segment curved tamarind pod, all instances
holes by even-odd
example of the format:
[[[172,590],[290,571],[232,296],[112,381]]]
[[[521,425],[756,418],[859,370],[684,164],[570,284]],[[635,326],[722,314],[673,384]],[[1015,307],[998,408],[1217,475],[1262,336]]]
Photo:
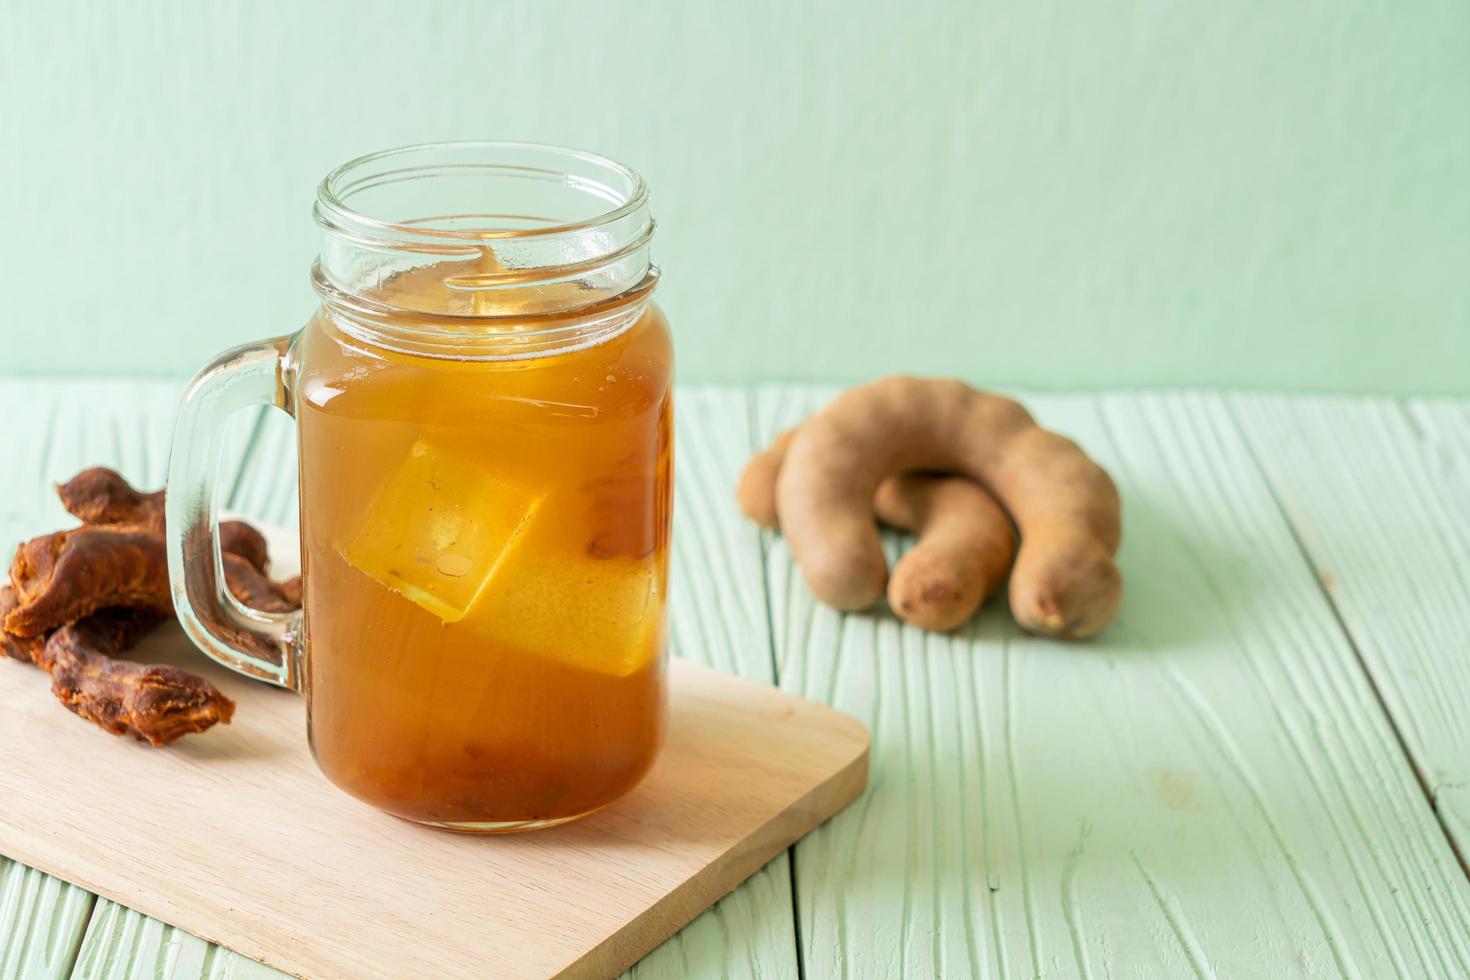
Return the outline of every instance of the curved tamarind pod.
[[[36,662],[51,674],[53,693],[68,709],[115,735],[129,734],[156,747],[165,745],[188,733],[204,731],[218,722],[229,723],[236,704],[207,681],[171,665],[145,665],[109,656],[114,642],[131,643],[131,637],[114,637],[91,620],[62,627],[47,640]]]
[[[1008,511],[1020,531],[1021,541],[1009,588],[1012,613],[1025,629],[1051,636],[1086,637],[1105,627],[1122,603],[1122,580],[1113,558],[1121,539],[1121,505],[1113,480],[1069,439],[1039,428],[1026,410],[1013,400],[979,391],[959,381],[892,376],[849,390],[803,424],[791,441],[777,481],[777,504],[787,542],[812,591],[822,600],[841,609],[861,609],[882,596],[888,573],[874,522],[873,496],[882,478],[910,470],[933,470],[965,474],[989,490]]]
[[[137,524],[163,530],[164,491],[145,493],[136,490],[122,476],[112,469],[98,466],[85,469],[66,482],[56,486],[56,491],[65,509],[86,524]]]
[[[165,544],[161,533],[134,525],[84,525],[75,529],[39,536],[21,544],[13,560],[9,574],[15,603],[6,613],[0,627],[19,636],[36,636],[111,606],[151,610],[165,616],[172,614]],[[266,611],[283,612],[296,608],[249,559],[231,551],[222,554],[226,585],[241,602]]]
[[[106,608],[45,636],[19,637],[0,629],[0,648],[12,659],[35,663],[51,674],[53,693],[68,709],[114,734],[130,733],[157,746],[169,743],[187,732],[201,731],[218,722],[229,722],[235,704],[206,681],[172,666],[152,666],[114,659],[114,655],[127,649],[162,620],[162,615],[142,608]],[[0,617],[17,606],[11,586],[0,587]]]
[[[38,635],[112,606],[146,609],[166,616],[173,608],[168,588],[167,561],[161,534],[136,525],[85,525],[74,529],[37,537],[21,544],[16,553],[9,573],[18,605],[7,614],[3,628],[22,637]]]
[[[263,533],[247,522],[235,520],[229,520],[218,523],[218,538],[221,552],[226,555],[236,555],[243,559],[258,572],[264,574],[269,564],[268,546]]]
[[[303,602],[303,589],[301,576],[297,575],[279,582],[273,582],[272,587],[278,597],[288,605],[288,611],[302,608]],[[247,605],[251,604],[247,601]]]
[[[787,449],[796,429],[788,429],[779,434],[768,448],[758,453],[748,462],[739,479],[736,492],[737,501],[743,513],[762,527],[774,530],[779,528],[779,518],[776,506],[776,481]]]
[[[163,533],[165,490],[146,493],[135,490],[118,472],[106,467],[90,467],[55,488],[65,510],[88,525],[129,524]],[[261,572],[266,572],[269,560],[266,538],[257,528],[243,521],[231,520],[218,523],[221,552],[238,554]]]
[[[919,541],[896,564],[887,585],[888,602],[898,616],[923,629],[948,630],[963,624],[1004,581],[1016,553],[1014,529],[1007,514],[988,492],[966,477],[915,473],[887,477],[879,484],[873,503],[879,521],[915,534]],[[746,516],[772,530],[779,525],[776,502],[776,484],[794,429],[779,434],[770,447],[754,456],[743,471],[737,489],[737,500]]]
[[[285,613],[300,608],[300,603],[284,595],[278,586],[248,560],[233,552],[223,552],[221,556],[226,587],[231,594],[245,606],[266,612]]]
[[[967,478],[935,474],[915,473],[886,478],[878,486],[873,504],[877,517],[885,524],[913,533],[918,540],[896,563],[888,580],[887,597],[891,609],[904,620],[923,629],[945,631],[961,626],[1005,580],[1016,554],[1015,531],[1004,509],[986,490]]]

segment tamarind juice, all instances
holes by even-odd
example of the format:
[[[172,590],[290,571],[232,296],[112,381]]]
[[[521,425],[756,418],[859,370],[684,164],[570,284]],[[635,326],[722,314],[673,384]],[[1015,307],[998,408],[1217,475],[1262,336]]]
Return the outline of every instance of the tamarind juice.
[[[672,460],[671,346],[664,318],[652,304],[633,311],[625,328],[588,346],[520,359],[469,360],[391,349],[362,340],[321,311],[297,340],[296,412],[299,420],[307,689],[311,741],[319,766],[337,785],[374,806],[413,820],[478,831],[543,826],[588,813],[628,791],[648,771],[663,737],[667,582]],[[441,268],[393,277],[381,287],[395,306],[485,312],[486,297],[447,290]]]

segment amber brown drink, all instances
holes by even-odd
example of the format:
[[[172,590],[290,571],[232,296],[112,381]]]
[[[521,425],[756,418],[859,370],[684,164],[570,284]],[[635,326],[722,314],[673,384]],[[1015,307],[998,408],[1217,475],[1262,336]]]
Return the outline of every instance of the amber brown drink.
[[[578,350],[517,360],[471,362],[385,350],[351,336],[324,314],[314,319],[301,338],[297,379],[308,668],[306,682],[312,745],[321,768],[340,787],[377,807],[414,820],[445,824],[521,824],[560,821],[592,811],[627,791],[649,768],[661,740],[671,474],[671,347],[662,315],[650,305],[620,333]],[[420,306],[445,275],[433,267],[384,284],[384,298],[398,302],[412,289]],[[441,303],[475,300],[447,294]]]
[[[374,806],[410,820],[475,833],[547,827],[592,812],[629,791],[650,768],[663,738],[672,450],[672,350],[667,324],[650,299],[660,277],[650,258],[654,226],[646,187],[636,172],[594,153],[528,144],[475,142],[421,145],[366,155],[332,171],[319,187],[313,215],[325,234],[311,277],[322,304],[301,332],[226,351],[194,378],[181,405],[170,463],[168,541],[174,604],[186,632],[210,655],[234,669],[304,694],[315,760],[332,783]],[[233,412],[258,403],[295,415],[299,449],[303,611],[266,615],[238,607],[219,578],[216,467],[224,423]]]

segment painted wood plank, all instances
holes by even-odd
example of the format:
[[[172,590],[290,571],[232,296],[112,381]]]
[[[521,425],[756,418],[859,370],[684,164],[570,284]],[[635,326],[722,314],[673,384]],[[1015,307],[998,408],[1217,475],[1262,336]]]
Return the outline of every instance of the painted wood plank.
[[[7,560],[17,540],[76,523],[61,506],[54,493],[54,485],[90,465],[110,465],[140,486],[151,488],[162,485],[166,476],[167,456],[180,387],[168,382],[92,381],[28,381],[0,379],[0,396],[7,406],[6,459],[9,472],[0,522],[0,546]]]
[[[278,410],[264,409],[257,420],[249,450],[241,468],[229,499],[229,507],[254,518],[284,527],[298,527],[297,466],[295,431],[293,418]]]
[[[768,683],[773,681],[759,533],[740,518],[733,499],[734,482],[751,449],[749,397],[743,389],[719,387],[682,388],[676,395],[676,508],[672,578],[680,587],[671,598],[671,642],[675,653],[737,675]],[[794,978],[798,974],[788,858],[782,855],[636,965],[630,974],[640,978],[670,978],[719,974],[732,977]],[[138,964],[159,964],[158,950],[193,948],[204,941],[104,901],[99,903],[82,957],[92,976],[114,978],[211,976],[195,965],[197,957],[176,960],[167,972],[139,972]],[[229,506],[260,520],[286,525],[297,523],[295,442],[289,418],[271,411],[257,431],[249,459],[241,473]],[[213,948],[210,969],[266,969],[228,950]],[[270,970],[258,976],[280,976]]]
[[[285,974],[224,949],[108,900],[99,898],[88,926],[86,936],[72,976],[81,980],[169,980],[175,978],[198,977],[210,980],[280,980]]]
[[[165,483],[175,413],[183,388],[183,381],[135,381],[108,379],[28,380],[0,378],[0,396],[7,406],[6,465],[9,476],[0,505],[0,549],[7,561],[17,540],[76,523],[61,507],[53,487],[87,466],[104,465],[114,468],[141,489],[155,489]],[[253,425],[253,413],[241,413],[230,421],[219,486],[231,489]]]
[[[1315,567],[1320,583],[1345,623],[1444,824],[1463,858],[1470,854],[1470,666],[1463,653],[1470,628],[1470,404],[1448,401],[1405,404],[1393,400],[1305,399],[1236,397],[1230,405]]]
[[[750,395],[744,388],[685,386],[676,391],[675,522],[671,563],[671,648],[674,653],[751,680],[774,683],[760,535],[737,511],[732,490],[752,447]],[[794,980],[798,973],[789,855],[782,855],[636,965],[630,975],[645,980],[713,975]]]
[[[7,859],[0,859],[0,978],[7,980],[44,980],[69,976],[86,925],[93,906],[94,896],[84,890]]]
[[[997,603],[957,636],[922,634],[885,613],[844,616],[813,603],[779,536],[770,542],[768,570],[780,684],[858,715],[873,730],[873,771],[868,794],[798,845],[795,860],[798,917],[806,973],[813,976],[1454,977],[1470,973],[1470,892],[1370,686],[1223,402],[1206,396],[1031,399],[1043,421],[1079,439],[1118,479],[1126,505],[1123,563],[1130,593],[1119,622],[1091,644],[1067,645],[1023,635]],[[757,398],[757,433],[767,438],[824,399],[764,388]]]

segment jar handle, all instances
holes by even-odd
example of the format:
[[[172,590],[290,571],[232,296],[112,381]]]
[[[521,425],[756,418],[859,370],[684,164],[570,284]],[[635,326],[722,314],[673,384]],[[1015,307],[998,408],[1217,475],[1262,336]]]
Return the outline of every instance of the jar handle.
[[[222,437],[227,419],[242,408],[266,404],[291,414],[281,371],[291,339],[288,335],[226,351],[198,373],[187,387],[176,419],[165,500],[169,579],[176,616],[189,638],[213,659],[243,674],[300,692],[301,686],[299,643],[301,612],[271,613],[252,609],[239,602],[226,588],[218,536],[216,497]]]

